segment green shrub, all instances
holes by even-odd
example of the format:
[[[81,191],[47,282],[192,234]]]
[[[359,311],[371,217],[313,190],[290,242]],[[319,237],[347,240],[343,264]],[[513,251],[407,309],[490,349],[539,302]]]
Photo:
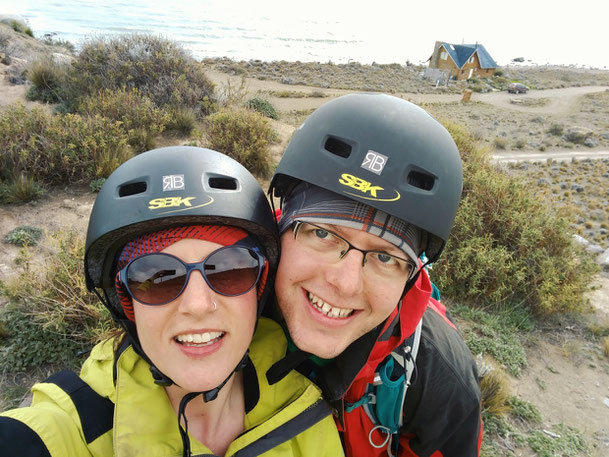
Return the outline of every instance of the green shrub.
[[[166,130],[182,135],[190,135],[196,127],[197,115],[192,109],[183,107],[174,107],[169,110],[168,117],[168,121],[166,126]]]
[[[127,137],[120,123],[98,116],[85,118],[71,114],[54,116],[39,108],[27,109],[21,104],[12,104],[0,113],[0,171],[2,178],[12,180],[23,173],[27,173],[28,178],[46,184],[58,184],[86,182],[99,177],[106,177],[133,154],[127,143]]]
[[[262,177],[268,177],[272,170],[273,165],[269,150],[269,144],[278,140],[278,134],[268,125],[268,121],[260,114],[247,109],[224,109],[208,117],[208,126],[207,135],[210,148],[220,151],[232,157],[238,161],[253,173]]]
[[[514,147],[518,149],[522,149],[526,147],[526,141],[520,138],[519,138],[514,141]]]
[[[538,409],[532,404],[519,398],[519,397],[512,396],[508,399],[507,403],[510,409],[510,414],[515,417],[528,424],[542,424],[542,416]]]
[[[597,267],[573,240],[568,215],[546,203],[521,180],[510,176],[491,165],[487,154],[471,138],[463,128],[446,124],[461,151],[464,167],[464,188],[454,227],[443,255],[434,267],[434,280],[445,294],[456,300],[481,305],[523,304],[536,313],[548,313],[571,310],[583,310],[586,303],[582,298]]]
[[[505,139],[500,137],[496,137],[494,140],[494,145],[496,149],[503,150],[506,148],[507,142]]]
[[[89,187],[92,192],[99,192],[104,184],[106,180],[106,178],[100,178],[92,180],[89,184]]]
[[[558,124],[552,124],[548,131],[551,135],[558,136],[560,136],[564,133],[564,129],[562,125]]]
[[[9,203],[24,203],[35,200],[41,197],[45,192],[44,188],[37,183],[33,177],[25,175],[23,171],[15,175],[6,186],[3,191],[2,201]]]
[[[35,37],[31,28],[21,21],[20,21],[13,19],[8,22],[8,25],[15,31],[19,33],[25,34],[31,37]]]
[[[513,376],[519,376],[522,369],[527,366],[527,359],[525,350],[521,340],[522,332],[530,332],[534,326],[526,308],[516,306],[509,308],[505,307],[490,313],[483,310],[454,303],[456,304],[451,304],[451,313],[455,316],[468,321],[468,326],[463,329],[463,335],[467,345],[473,354],[481,354],[488,355],[498,362]],[[434,269],[434,279],[436,274]]]
[[[76,54],[76,48],[74,44],[70,41],[58,38],[54,38],[51,36],[44,36],[40,41],[47,45],[55,47],[64,48],[72,54]]]
[[[53,252],[42,268],[35,268],[29,260],[23,261],[16,277],[12,278],[8,284],[3,284],[0,291],[9,301],[8,307],[0,312],[0,319],[8,337],[0,341],[0,370],[15,372],[50,363],[75,364],[77,352],[89,348],[97,341],[103,338],[113,326],[109,313],[93,294],[88,292],[85,284],[82,258],[84,254],[84,241],[81,235],[74,232],[59,232],[49,235],[49,252]]]
[[[27,68],[26,73],[27,78],[32,84],[25,97],[30,100],[39,100],[46,103],[58,103],[62,101],[62,85],[65,84],[66,70],[66,66],[55,63],[51,57],[43,57],[35,61]]]
[[[269,101],[259,97],[255,97],[248,100],[245,104],[246,107],[255,111],[263,115],[272,119],[277,120],[279,117],[274,107]]]
[[[500,77],[504,76],[504,71],[502,69],[498,68],[496,70],[495,68],[494,75],[492,76],[496,77]]]
[[[4,240],[7,243],[22,247],[25,246],[29,246],[37,244],[43,233],[42,229],[36,227],[24,225],[17,227],[10,231],[5,235]]]
[[[585,439],[577,429],[563,424],[557,424],[552,427],[556,436],[550,436],[538,429],[528,436],[527,441],[532,450],[540,457],[553,457],[557,456],[570,457],[577,457],[581,455],[589,455],[590,449]]]
[[[171,106],[187,106],[202,116],[215,110],[214,84],[204,75],[202,64],[196,61],[178,44],[169,40],[154,36],[134,34],[94,38],[84,44],[71,67],[67,91],[71,107],[75,106],[80,98],[108,89],[112,90],[137,88],[160,108]]]
[[[169,115],[166,111],[155,106],[154,102],[135,88],[129,89],[122,88],[115,90],[106,89],[91,96],[85,97],[78,106],[78,112],[83,115],[90,116],[100,116],[115,121],[119,121],[128,136],[128,142],[132,147],[135,153],[143,152],[154,148],[154,138],[163,132],[165,126],[169,121]]]

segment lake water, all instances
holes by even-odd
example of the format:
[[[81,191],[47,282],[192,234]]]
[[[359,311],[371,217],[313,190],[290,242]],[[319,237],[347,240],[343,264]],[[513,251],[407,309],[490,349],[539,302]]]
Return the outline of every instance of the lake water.
[[[0,13],[18,14],[25,18],[37,37],[52,33],[57,38],[66,39],[77,45],[88,37],[104,34],[125,33],[150,33],[160,35],[183,44],[196,58],[225,56],[238,60],[260,59],[267,60],[311,61],[345,63],[352,60],[367,64],[375,61],[380,63],[405,62],[409,57],[406,47],[390,45],[391,37],[387,35],[387,24],[369,20],[359,11],[344,12],[333,9],[332,1],[310,0],[303,4],[274,0],[259,2],[248,0],[173,0],[136,0],[108,2],[96,0],[24,0],[21,5],[13,0],[9,9],[0,1]],[[431,55],[432,43],[426,43],[424,52]]]

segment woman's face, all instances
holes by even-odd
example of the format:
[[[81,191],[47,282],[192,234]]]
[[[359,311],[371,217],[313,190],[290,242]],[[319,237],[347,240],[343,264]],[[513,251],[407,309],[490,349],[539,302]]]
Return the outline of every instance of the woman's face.
[[[257,315],[256,287],[242,296],[227,297],[214,292],[207,284],[199,271],[193,271],[182,294],[170,303],[158,306],[145,305],[134,299],[135,322],[142,348],[158,369],[187,391],[204,391],[217,387],[235,368],[245,353],[252,339]],[[211,242],[195,239],[183,239],[160,251],[171,254],[188,263],[199,262],[222,245]],[[214,310],[214,301],[218,306]]]

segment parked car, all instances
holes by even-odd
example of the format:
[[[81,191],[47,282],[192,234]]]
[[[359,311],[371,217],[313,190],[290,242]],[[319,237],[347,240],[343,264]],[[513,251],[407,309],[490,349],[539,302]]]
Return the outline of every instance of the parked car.
[[[527,92],[530,88],[521,83],[511,83],[508,87],[508,92],[517,94],[520,93],[527,93]]]

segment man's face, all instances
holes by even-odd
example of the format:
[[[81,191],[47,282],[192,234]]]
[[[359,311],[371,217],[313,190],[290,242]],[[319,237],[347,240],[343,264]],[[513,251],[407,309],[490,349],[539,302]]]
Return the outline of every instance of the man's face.
[[[405,285],[407,274],[399,274],[384,264],[386,257],[380,256],[383,264],[380,269],[371,264],[372,259],[368,256],[366,266],[362,265],[364,253],[351,249],[341,260],[310,249],[304,241],[306,236],[314,237],[316,241],[328,239],[328,232],[313,230],[310,235],[301,232],[296,240],[292,229],[287,229],[281,237],[281,256],[275,284],[276,295],[280,309],[286,321],[291,338],[299,348],[323,358],[332,358],[344,351],[349,344],[381,323],[389,316],[398,303]],[[404,259],[404,253],[391,243],[367,232],[336,225],[318,224],[319,228],[326,229],[343,238],[359,249],[379,251]],[[328,251],[333,247],[328,244]]]

